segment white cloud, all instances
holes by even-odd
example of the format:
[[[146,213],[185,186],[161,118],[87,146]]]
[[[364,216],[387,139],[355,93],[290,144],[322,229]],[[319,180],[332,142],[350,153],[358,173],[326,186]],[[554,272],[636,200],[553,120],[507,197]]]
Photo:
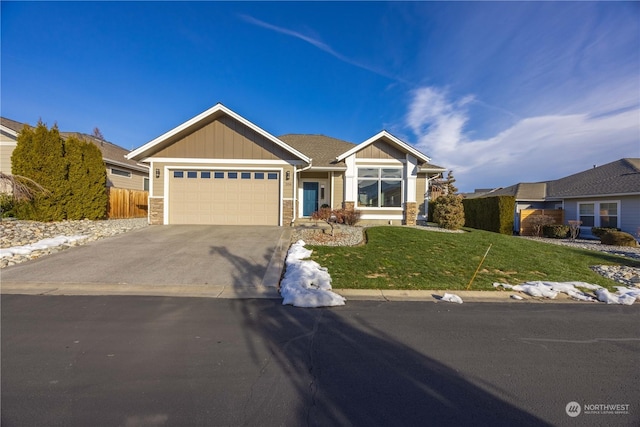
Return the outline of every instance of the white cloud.
[[[503,187],[517,183],[555,179],[587,169],[594,164],[602,164],[625,157],[640,157],[640,108],[636,106],[605,114],[591,111],[575,114],[556,114],[519,119],[513,126],[487,139],[471,139],[465,131],[465,125],[470,118],[468,107],[473,98],[468,96],[458,100],[450,100],[446,91],[432,87],[424,87],[414,92],[407,116],[407,123],[418,139],[417,147],[433,159],[434,163],[454,171],[457,186],[463,191],[471,191],[475,188]]]

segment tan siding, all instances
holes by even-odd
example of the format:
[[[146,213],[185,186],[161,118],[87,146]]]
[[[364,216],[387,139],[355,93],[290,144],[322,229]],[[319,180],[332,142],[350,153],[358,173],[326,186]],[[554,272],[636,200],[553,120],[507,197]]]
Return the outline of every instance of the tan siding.
[[[426,181],[426,175],[422,174],[417,175],[416,190],[416,201],[418,204],[418,209],[419,215],[425,215],[425,205]]]
[[[131,174],[131,177],[127,177],[113,174],[111,172],[112,167],[116,169],[123,170],[127,170],[126,168],[118,166],[113,166],[109,165],[106,169],[107,173],[107,186],[109,187],[122,188],[136,190],[144,190],[144,178],[148,177],[148,173],[136,171],[128,170]]]
[[[303,179],[318,179],[325,180],[329,178],[331,173],[327,172],[302,172],[300,178]]]
[[[293,157],[280,147],[260,134],[228,117],[223,117],[206,125],[158,152],[154,157],[185,158],[205,158],[238,159],[243,158],[261,160],[268,160],[287,159]]]
[[[342,203],[344,200],[344,180],[343,173],[334,172],[333,183],[333,204],[334,204],[333,208],[342,208]]]
[[[382,141],[378,140],[359,151],[356,155],[357,158],[384,159],[395,159],[402,160],[406,158],[406,156],[403,152],[392,146]]]
[[[11,156],[16,145],[3,145],[7,142],[0,145],[0,171],[4,173],[11,173]]]

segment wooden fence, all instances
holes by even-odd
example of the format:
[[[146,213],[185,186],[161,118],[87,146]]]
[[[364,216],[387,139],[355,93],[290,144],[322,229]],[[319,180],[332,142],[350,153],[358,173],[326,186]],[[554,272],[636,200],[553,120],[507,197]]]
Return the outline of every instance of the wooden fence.
[[[146,191],[117,188],[110,187],[108,190],[109,201],[108,206],[108,218],[113,219],[136,218],[146,217],[148,212],[148,192]]]
[[[552,217],[554,220],[554,224],[564,224],[564,210],[558,209],[526,209],[520,211],[520,222],[519,220],[520,228],[520,235],[527,236],[533,235],[535,234],[530,218],[536,215],[544,215]]]

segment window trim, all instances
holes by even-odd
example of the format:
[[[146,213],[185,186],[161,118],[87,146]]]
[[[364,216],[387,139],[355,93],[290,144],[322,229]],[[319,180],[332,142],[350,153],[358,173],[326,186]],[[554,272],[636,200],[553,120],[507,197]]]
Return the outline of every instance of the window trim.
[[[390,165],[386,165],[382,166],[378,165],[369,165],[363,164],[356,167],[356,175],[355,179],[356,183],[356,192],[357,196],[356,205],[356,209],[371,210],[395,210],[402,211],[405,200],[405,189],[404,166]],[[401,198],[399,206],[382,206],[380,205],[383,199],[382,194],[382,181],[393,181],[400,182],[400,192]],[[378,206],[366,206],[360,205],[360,181],[377,181],[378,185]],[[378,169],[378,177],[360,177],[358,172],[362,169]],[[382,171],[384,169],[394,169],[400,171],[400,178],[384,178]]]
[[[588,200],[577,202],[576,211],[576,219],[581,222],[581,216],[586,216],[580,214],[580,207],[583,205],[594,205],[594,223],[593,227],[601,227],[600,204],[616,204],[616,215],[607,215],[611,217],[615,216],[617,218],[616,223],[616,228],[620,228],[622,215],[621,214],[621,204],[620,200]],[[591,228],[591,226],[581,226],[584,228]]]
[[[113,175],[125,178],[129,178],[129,180],[132,176],[132,175],[131,171],[129,171],[122,169],[111,167],[110,168],[110,175]],[[114,171],[118,171],[120,173],[115,173]]]

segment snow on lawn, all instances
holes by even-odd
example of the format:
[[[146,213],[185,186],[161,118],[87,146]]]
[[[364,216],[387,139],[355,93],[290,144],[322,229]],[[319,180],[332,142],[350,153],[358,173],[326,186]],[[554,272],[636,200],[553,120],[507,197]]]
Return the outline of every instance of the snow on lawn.
[[[89,236],[76,235],[74,236],[58,236],[41,240],[33,244],[0,249],[0,258],[13,256],[14,255],[28,255],[32,252],[38,250],[43,250],[63,245],[69,243],[88,238]]]
[[[519,285],[512,285],[501,283],[494,283],[493,286],[497,288],[500,287],[526,293],[531,296],[555,299],[559,293],[564,293],[575,299],[585,301],[600,301],[609,304],[617,304],[632,305],[638,297],[640,299],[640,289],[627,288],[622,286],[616,286],[617,292],[613,294],[601,286],[582,282],[558,282],[533,281],[523,283]],[[595,291],[597,299],[579,289],[580,288]]]
[[[299,307],[313,307],[336,306],[345,305],[345,298],[331,291],[331,278],[326,268],[321,266],[316,262],[308,259],[312,253],[311,250],[304,248],[305,243],[302,239],[290,246],[286,259],[286,271],[280,285],[280,292],[283,298],[283,306],[288,304]]]

